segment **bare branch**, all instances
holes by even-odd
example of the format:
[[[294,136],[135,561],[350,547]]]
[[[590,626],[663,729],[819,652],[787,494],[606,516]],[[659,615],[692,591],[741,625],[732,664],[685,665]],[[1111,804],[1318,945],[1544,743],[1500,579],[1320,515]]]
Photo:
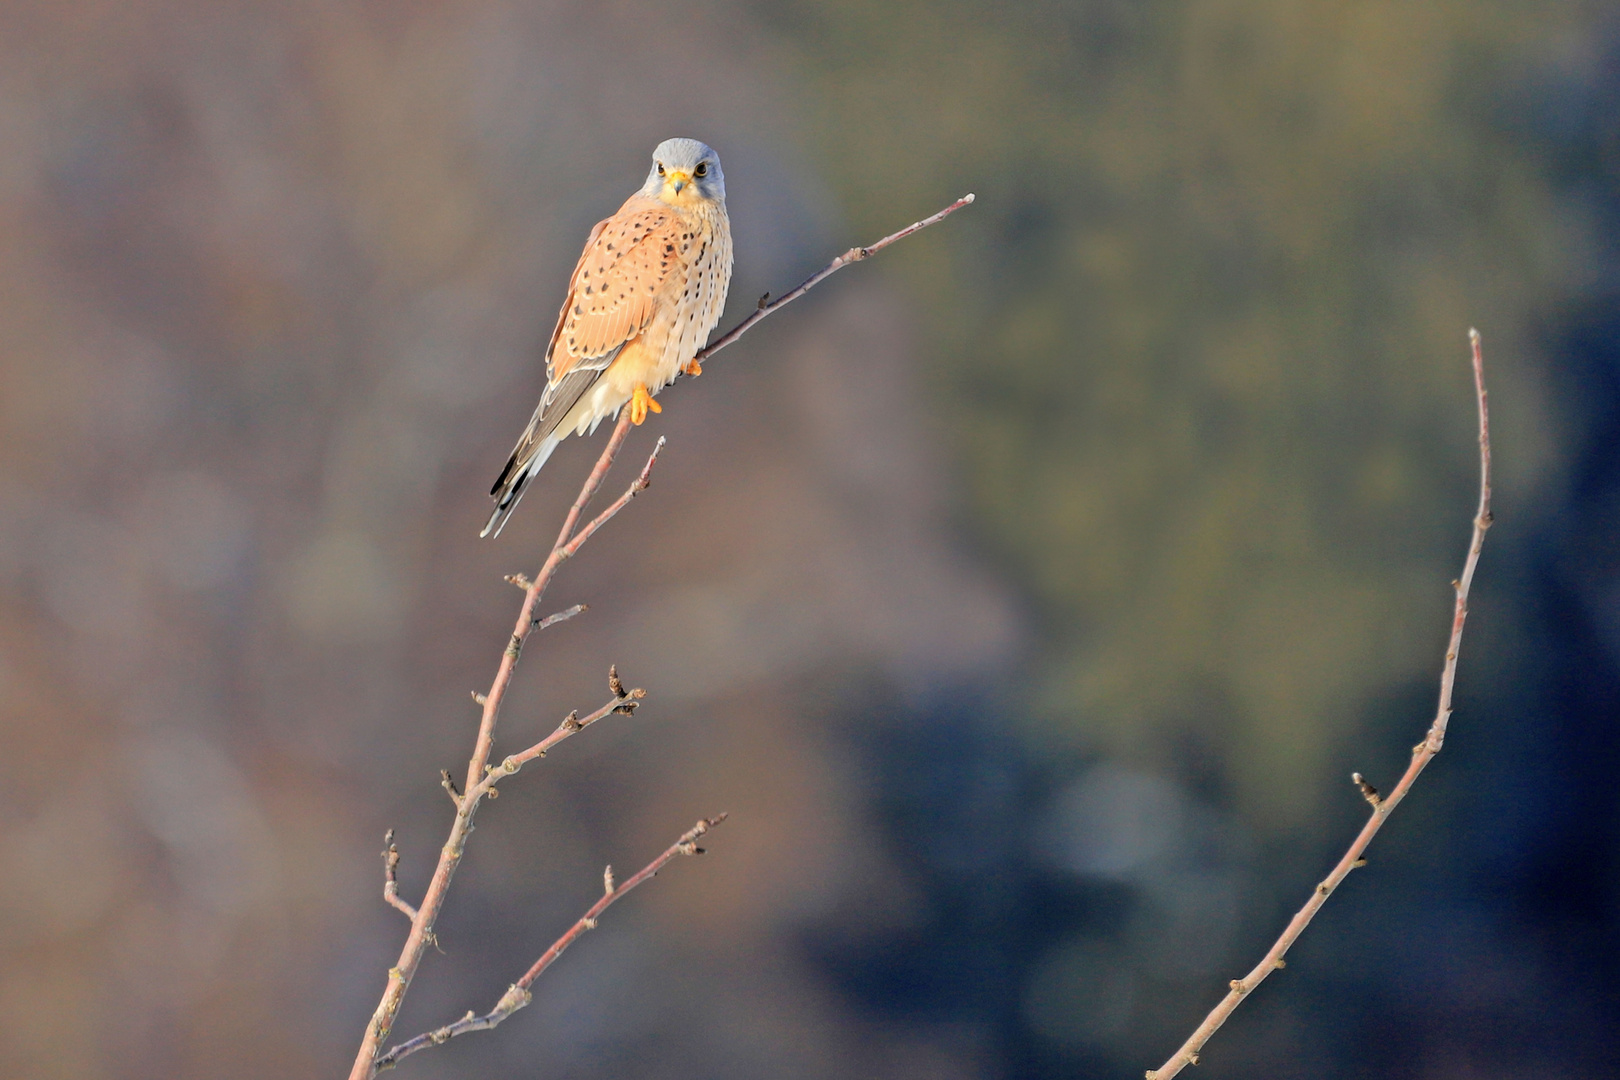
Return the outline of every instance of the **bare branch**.
[[[479,788],[486,775],[501,706],[510,685],[527,636],[538,627],[535,610],[554,573],[566,557],[562,551],[570,542],[584,509],[596,494],[622,447],[632,426],[627,412],[622,414],[596,463],[577,496],[540,571],[528,584],[517,620],[489,691],[481,697],[482,716],[473,754],[468,764],[465,795],[459,795],[448,771],[441,772],[441,783],[456,807],[456,817],[396,965],[389,969],[384,993],[366,1029],[350,1074],[350,1080],[366,1080],[375,1075],[377,1058],[428,945],[434,941],[434,927],[473,826],[473,819],[483,797],[492,794],[490,787]],[[599,528],[605,517],[592,524]]]
[[[661,437],[642,470],[626,492],[581,528],[580,519],[613,465],[632,427],[629,410],[622,410],[612,434],[569,511],[540,570],[532,579],[520,573],[505,578],[525,592],[523,604],[488,693],[473,696],[483,708],[476,743],[467,767],[464,795],[459,795],[447,771],[441,783],[457,808],[455,820],[396,965],[389,969],[387,985],[364,1035],[349,1080],[370,1080],[385,1059],[389,1065],[435,1038],[423,1036],[381,1058],[380,1053],[428,944],[434,941],[433,929],[482,800],[497,796],[496,779],[516,771],[524,762],[543,755],[550,746],[612,712],[632,712],[644,691],[625,691],[613,674],[613,701],[583,720],[573,715],[553,735],[495,767],[489,766],[500,710],[529,634],[580,612],[583,606],[541,619],[534,612],[561,563],[572,557],[599,529],[650,484],[651,471],[665,442]],[[865,259],[893,243],[947,217],[973,201],[970,194],[937,213],[864,248],[853,248],[774,303],[764,299],[747,320],[694,356],[694,364],[732,343],[763,317],[790,302],[845,265]],[[697,851],[690,839],[721,821],[703,822],[670,852],[616,890],[606,894],[600,908],[650,875],[675,853]],[[502,1017],[527,1002],[527,980],[508,995],[518,994]],[[568,935],[547,954],[552,960],[573,938]],[[595,908],[570,934],[575,936],[587,922],[594,926]],[[530,981],[551,960],[544,957],[525,979]],[[459,1031],[442,1030],[442,1041]],[[470,1017],[461,1023],[478,1024],[478,1018]]]
[[[695,354],[694,362],[701,363],[736,341],[757,323],[781,307],[795,300],[829,276],[846,266],[869,258],[890,245],[938,222],[975,201],[975,195],[969,193],[938,212],[889,235],[869,246],[851,248],[789,292],[771,302],[768,293],[761,297],[755,311],[735,327]]]
[[[489,1013],[479,1016],[470,1011],[461,1019],[398,1044],[377,1059],[378,1070],[390,1068],[409,1055],[433,1045],[439,1045],[458,1035],[493,1028],[532,1001],[532,984],[578,937],[597,926],[599,917],[618,900],[657,873],[665,865],[677,856],[700,854],[705,850],[695,845],[697,839],[724,821],[728,815],[722,813],[711,819],[701,820],[650,863],[622,884],[614,887],[610,866],[604,874],[604,894],[580,919],[541,955],[525,974],[505,992]]]
[[[531,761],[545,757],[549,751],[561,742],[607,716],[616,713],[631,714],[646,695],[645,689],[636,688],[619,695],[595,711],[582,718],[575,712],[569,714],[549,736],[521,752],[506,757],[500,765],[491,765],[485,778],[470,793],[474,798],[495,793],[491,790],[500,780],[514,774]]]
[[[582,529],[565,545],[560,548],[561,558],[571,558],[595,532],[627,505],[635,496],[650,486],[651,471],[666,442],[664,437],[660,436],[642,471],[625,492]]]
[[[561,622],[566,621],[589,610],[587,604],[577,604],[569,608],[545,617],[535,624],[535,630],[542,630]]]
[[[414,922],[417,917],[417,910],[398,895],[397,871],[400,855],[394,843],[394,832],[390,827],[385,834],[385,849],[382,853],[385,867],[385,883],[383,893],[385,901],[403,913],[406,917]]]
[[[1441,751],[1452,709],[1456,667],[1468,606],[1468,597],[1486,533],[1493,521],[1491,509],[1491,460],[1488,413],[1480,335],[1471,329],[1470,336],[1477,403],[1480,458],[1480,495],[1470,544],[1461,577],[1454,583],[1456,593],[1451,633],[1441,675],[1437,713],[1423,741],[1415,747],[1407,769],[1392,791],[1380,800],[1375,790],[1355,773],[1355,781],[1372,808],[1367,822],[1331,873],[1323,880],[1259,963],[1244,978],[1231,981],[1229,993],[1204,1020],[1182,1046],[1161,1068],[1146,1072],[1147,1080],[1171,1080],[1189,1064],[1196,1064],[1203,1046],[1239,1005],[1272,971],[1284,966],[1284,956],[1329,897],[1352,869],[1367,865],[1363,852],[1431,759]]]

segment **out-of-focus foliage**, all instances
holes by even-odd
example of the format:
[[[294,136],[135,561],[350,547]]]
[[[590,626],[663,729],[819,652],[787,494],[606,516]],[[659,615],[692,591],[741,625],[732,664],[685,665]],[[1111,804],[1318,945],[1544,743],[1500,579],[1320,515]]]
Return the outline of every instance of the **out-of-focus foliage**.
[[[1476,322],[1488,338],[1509,487],[1530,481],[1549,440],[1522,333],[1528,314],[1585,273],[1579,221],[1568,216],[1499,118],[1503,87],[1532,88],[1537,74],[1575,48],[1580,5],[1252,0],[906,3],[801,0],[773,10],[808,86],[804,116],[863,235],[975,188],[978,206],[906,253],[936,330],[933,397],[970,483],[972,524],[1021,578],[1048,630],[1041,733],[1152,760],[1217,745],[1239,801],[1276,825],[1297,823],[1320,792],[1324,759],[1375,693],[1436,666],[1449,578],[1462,551],[1475,465],[1464,331]]]

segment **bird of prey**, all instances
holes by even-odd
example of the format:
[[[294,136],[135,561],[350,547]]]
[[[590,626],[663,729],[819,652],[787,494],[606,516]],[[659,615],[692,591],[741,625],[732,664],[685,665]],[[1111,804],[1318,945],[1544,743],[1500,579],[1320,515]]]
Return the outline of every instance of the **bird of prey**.
[[[675,137],[657,146],[646,182],[615,214],[596,225],[587,238],[546,352],[547,384],[535,413],[491,491],[497,505],[481,535],[498,534],[528,483],[567,434],[587,432],[628,404],[631,420],[639,426],[650,412],[662,412],[653,397],[681,373],[701,374],[694,357],[720,318],[732,271],[732,247],[721,164],[715,150],[696,140]]]

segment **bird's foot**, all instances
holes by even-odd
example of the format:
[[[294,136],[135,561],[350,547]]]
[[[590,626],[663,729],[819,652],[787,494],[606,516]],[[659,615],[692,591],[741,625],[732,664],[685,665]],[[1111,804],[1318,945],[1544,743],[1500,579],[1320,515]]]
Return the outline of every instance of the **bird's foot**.
[[[661,413],[662,407],[657,403],[644,385],[637,385],[629,404],[631,422],[638,426],[644,422],[649,412]]]
[[[695,358],[686,364],[682,370],[688,375],[695,377],[701,375],[703,370],[700,362]]]

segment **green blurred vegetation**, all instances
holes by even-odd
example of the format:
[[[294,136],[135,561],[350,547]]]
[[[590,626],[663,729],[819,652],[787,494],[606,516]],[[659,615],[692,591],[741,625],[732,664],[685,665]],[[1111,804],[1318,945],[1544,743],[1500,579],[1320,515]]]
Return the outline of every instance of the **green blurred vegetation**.
[[[806,89],[799,118],[859,236],[879,233],[972,189],[979,204],[896,255],[929,317],[928,396],[959,456],[972,528],[1021,581],[1044,627],[1037,738],[1169,765],[1197,750],[1253,818],[1287,828],[1313,809],[1330,756],[1394,687],[1437,671],[1450,590],[1466,539],[1476,464],[1464,333],[1479,324],[1489,346],[1508,487],[1523,490],[1558,450],[1542,414],[1529,338],[1533,312],[1581,279],[1580,230],[1501,119],[1504,107],[1568,54],[1589,11],[1580,6],[1455,0],[1297,3],[1286,0],[895,3],[798,0],[761,7]]]

